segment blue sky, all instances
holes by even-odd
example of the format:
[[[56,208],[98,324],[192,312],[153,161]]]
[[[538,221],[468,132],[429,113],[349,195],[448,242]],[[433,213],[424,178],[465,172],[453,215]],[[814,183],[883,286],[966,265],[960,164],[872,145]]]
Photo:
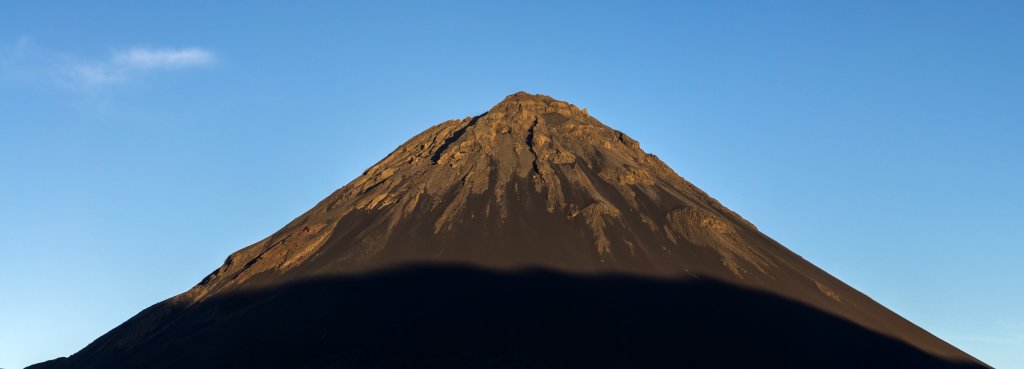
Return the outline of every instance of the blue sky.
[[[189,288],[220,264],[229,253],[269,235],[418,132],[440,121],[482,113],[506,95],[522,89],[573,102],[614,128],[627,132],[680,173],[791,249],[919,325],[998,368],[1024,368],[1024,209],[1024,6],[1019,2],[978,1],[746,2],[675,2],[639,4],[600,2],[410,2],[309,3],[301,7],[245,2],[33,2],[0,5],[0,290],[0,368],[15,368],[74,352],[145,307]]]

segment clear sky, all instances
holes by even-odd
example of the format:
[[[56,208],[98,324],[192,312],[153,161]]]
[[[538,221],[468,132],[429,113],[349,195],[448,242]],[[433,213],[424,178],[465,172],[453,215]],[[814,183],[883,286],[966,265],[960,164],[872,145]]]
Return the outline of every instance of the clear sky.
[[[546,94],[587,108],[598,119],[631,135],[681,174],[796,252],[919,325],[998,368],[1024,368],[1024,82],[1024,2],[930,1],[688,2],[485,2],[327,2],[295,6],[199,1],[5,2],[0,9],[0,366],[7,369],[70,354],[149,305],[188,289],[221,264],[229,253],[269,235],[421,130],[447,119],[479,114],[515,90]]]

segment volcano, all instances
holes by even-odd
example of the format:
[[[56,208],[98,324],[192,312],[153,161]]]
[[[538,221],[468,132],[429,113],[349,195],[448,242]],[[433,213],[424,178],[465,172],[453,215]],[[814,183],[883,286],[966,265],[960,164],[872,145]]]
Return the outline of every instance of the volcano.
[[[223,265],[186,292],[151,306],[73,355],[38,364],[30,368],[584,368],[774,367],[795,368],[983,368],[988,366],[906,320],[783,247],[678,174],[628,136],[605,125],[577,106],[545,96],[520,92],[509,96],[482,115],[443,122],[422,132],[274,234],[229,256]]]

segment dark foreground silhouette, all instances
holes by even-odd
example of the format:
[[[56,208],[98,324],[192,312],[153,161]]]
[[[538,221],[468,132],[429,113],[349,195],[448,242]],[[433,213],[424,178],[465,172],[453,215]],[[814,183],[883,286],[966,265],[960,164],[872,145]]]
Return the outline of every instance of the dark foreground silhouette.
[[[575,276],[545,271],[497,272],[470,268],[433,266],[410,268],[366,275],[298,282],[262,291],[231,294],[188,307],[152,307],[169,309],[150,332],[132,332],[130,320],[71,357],[38,364],[34,368],[505,368],[978,368],[974,364],[949,362],[800,303],[707,279],[661,280],[620,276]],[[123,350],[111,350],[104,341],[136,334],[137,345]]]

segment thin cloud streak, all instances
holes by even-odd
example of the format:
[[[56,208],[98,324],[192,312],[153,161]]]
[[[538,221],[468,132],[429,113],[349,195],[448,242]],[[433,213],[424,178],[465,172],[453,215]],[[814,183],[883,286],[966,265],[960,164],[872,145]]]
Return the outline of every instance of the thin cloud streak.
[[[133,48],[114,52],[105,60],[91,61],[67,54],[48,50],[34,45],[28,37],[21,37],[9,54],[0,56],[0,62],[4,67],[4,76],[18,80],[42,82],[59,88],[83,92],[98,92],[98,89],[137,78],[150,71],[192,68],[208,66],[217,62],[213,52],[198,47],[180,48]]]
[[[123,52],[118,53],[112,58],[115,64],[128,68],[146,69],[163,68],[177,68],[210,65],[214,60],[214,55],[210,52],[206,50],[198,48],[172,49],[155,49],[136,48]]]

